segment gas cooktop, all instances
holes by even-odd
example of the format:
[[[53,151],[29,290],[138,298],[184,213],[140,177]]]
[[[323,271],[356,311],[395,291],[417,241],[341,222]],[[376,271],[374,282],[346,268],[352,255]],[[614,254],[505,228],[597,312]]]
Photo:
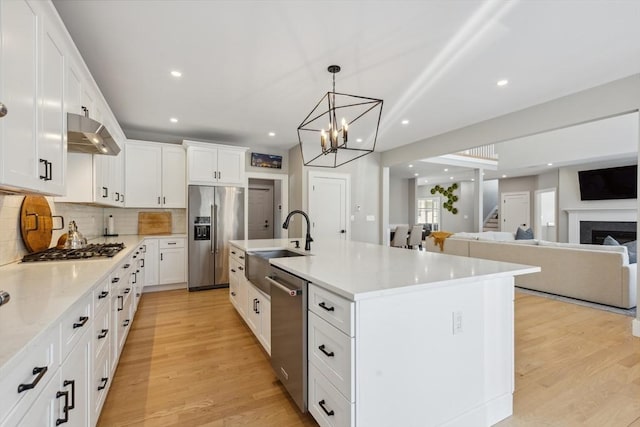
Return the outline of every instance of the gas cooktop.
[[[87,259],[99,257],[112,257],[125,247],[124,243],[108,243],[104,244],[89,244],[80,249],[65,249],[51,248],[43,251],[27,254],[22,258],[22,262],[51,261],[74,260]]]

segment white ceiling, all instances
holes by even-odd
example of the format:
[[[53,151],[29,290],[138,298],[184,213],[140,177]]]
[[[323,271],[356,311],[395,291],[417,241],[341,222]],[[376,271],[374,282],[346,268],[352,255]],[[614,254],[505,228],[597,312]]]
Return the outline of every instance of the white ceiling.
[[[640,72],[640,0],[400,1],[291,1],[53,0],[55,5],[127,137],[179,143],[184,138],[222,141],[240,145],[257,145],[285,149],[297,144],[297,127],[332,83],[326,66],[336,63],[343,68],[336,81],[336,91],[385,99],[377,151],[383,151]],[[497,88],[496,81],[507,78],[510,85]],[[180,70],[184,75],[176,80],[169,71]],[[178,117],[179,123],[169,123],[169,117]],[[400,125],[401,119],[409,119],[409,125]]]

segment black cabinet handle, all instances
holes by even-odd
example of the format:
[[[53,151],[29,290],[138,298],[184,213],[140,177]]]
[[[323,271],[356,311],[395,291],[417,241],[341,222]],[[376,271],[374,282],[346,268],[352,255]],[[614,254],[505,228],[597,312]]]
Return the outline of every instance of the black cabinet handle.
[[[254,298],[253,301],[253,311],[256,312],[257,299]]]
[[[327,356],[330,357],[334,357],[334,352],[327,352],[325,349],[325,345],[323,344],[318,347],[319,350]]]
[[[69,407],[67,408],[71,410],[75,408],[75,380],[66,380],[63,382],[63,386],[66,387],[70,385],[71,385],[71,405],[67,406]]]
[[[102,299],[106,298],[109,294],[109,292],[107,291],[103,291],[98,295],[98,299]]]
[[[131,290],[131,288],[125,288],[123,292],[125,293],[123,294],[128,294]]]
[[[245,259],[245,257],[243,256],[239,256],[239,259]]]
[[[130,323],[130,319],[127,319],[123,321],[123,326],[125,327],[129,325]]]
[[[131,266],[129,265],[131,264],[127,263],[121,268],[126,269],[127,269]]]
[[[108,188],[106,187],[102,187],[103,192],[102,196],[103,198],[107,198],[108,196]]]
[[[101,379],[101,385],[97,387],[98,392],[99,391],[105,389],[108,381],[108,377],[104,377],[102,378]]]
[[[166,197],[163,196],[163,204],[166,204]]]
[[[47,180],[47,167],[48,161],[44,159],[39,159],[39,163],[44,163],[44,170],[45,174],[43,175],[39,175],[39,178],[43,180]]]
[[[163,261],[163,253],[161,253],[160,256],[160,260]]]
[[[330,307],[326,306],[325,302],[322,302],[318,304],[320,307],[327,311],[335,311],[335,309],[334,307]]]
[[[32,373],[32,374],[37,376],[32,383],[26,384],[19,384],[18,389],[18,393],[28,390],[32,389],[37,386],[37,385],[46,373],[49,367],[45,366],[43,367],[34,367]]]
[[[84,326],[87,322],[89,319],[89,317],[87,316],[83,316],[79,317],[79,322],[74,323],[73,325],[73,329],[79,328]]]
[[[232,269],[231,270],[232,273],[236,273],[236,270]]]
[[[118,296],[117,296],[119,303],[120,303],[118,309],[117,307],[117,311],[121,311],[123,310],[123,306],[124,296],[120,295]]]
[[[140,267],[143,268],[145,267],[145,260],[144,258],[140,260],[141,262],[141,263]]]
[[[52,162],[48,162],[47,160],[46,167],[46,176],[47,174],[46,180],[52,180]]]
[[[134,272],[133,274],[132,272],[133,280],[132,284],[137,284],[137,272]]]
[[[118,192],[114,193],[116,194],[116,198],[115,200],[116,202],[120,201],[120,193]]]
[[[231,252],[234,256],[236,253],[235,251],[231,251]]]
[[[56,421],[56,426],[60,425],[69,421],[69,392],[65,391],[64,392],[60,391],[58,391],[56,395],[56,399],[57,399],[64,396],[65,400],[63,411],[64,415],[64,418],[58,418]]]
[[[109,330],[107,329],[102,329],[100,334],[98,334],[97,338],[100,339],[102,339],[106,337],[108,333]]]
[[[242,271],[245,269],[241,266],[239,266],[238,269]]]
[[[260,314],[260,310],[259,306],[260,300],[256,300],[256,314]]]
[[[158,197],[157,204],[160,205],[161,204],[160,201],[161,199],[159,195]]]
[[[119,282],[120,278],[118,277],[112,279],[112,283],[116,283]]]
[[[236,295],[237,294],[233,291],[232,290],[231,295],[235,297]]]
[[[332,410],[327,410],[325,406],[325,401],[324,399],[318,402],[320,406],[323,410],[328,416],[334,416],[335,414],[336,413]]]
[[[175,245],[178,243],[176,242],[167,242],[168,245]]]

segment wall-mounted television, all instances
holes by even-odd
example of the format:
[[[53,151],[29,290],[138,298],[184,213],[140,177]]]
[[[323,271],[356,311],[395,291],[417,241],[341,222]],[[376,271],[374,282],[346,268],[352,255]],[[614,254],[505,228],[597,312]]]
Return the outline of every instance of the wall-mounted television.
[[[622,199],[633,199],[637,198],[637,165],[593,170],[579,171],[578,174],[581,200],[599,200]]]

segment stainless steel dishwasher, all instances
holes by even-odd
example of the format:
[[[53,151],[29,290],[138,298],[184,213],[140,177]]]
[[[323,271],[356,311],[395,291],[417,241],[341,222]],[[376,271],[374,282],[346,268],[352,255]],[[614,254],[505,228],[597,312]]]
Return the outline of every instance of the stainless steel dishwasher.
[[[307,294],[308,282],[279,268],[271,266],[270,273],[267,278],[271,285],[271,364],[278,378],[285,387],[302,412],[307,412]]]

